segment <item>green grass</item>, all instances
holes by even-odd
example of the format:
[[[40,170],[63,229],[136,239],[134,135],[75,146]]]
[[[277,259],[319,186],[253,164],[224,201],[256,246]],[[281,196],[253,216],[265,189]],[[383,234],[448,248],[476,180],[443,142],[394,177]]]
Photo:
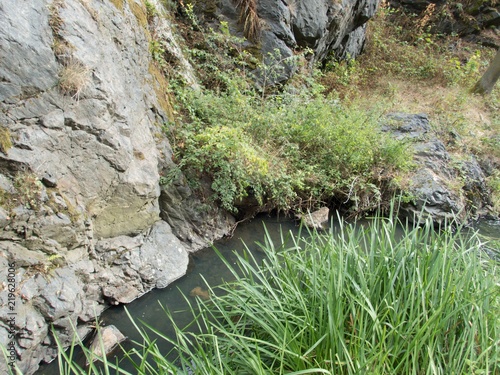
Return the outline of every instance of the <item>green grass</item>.
[[[396,220],[376,218],[360,230],[343,223],[339,234],[316,234],[299,237],[284,246],[275,246],[268,238],[262,248],[269,257],[258,267],[250,255],[240,258],[237,266],[225,263],[233,272],[235,280],[211,289],[212,301],[199,300],[191,308],[194,319],[189,329],[176,328],[176,338],[167,337],[152,327],[138,327],[145,341],[127,356],[135,365],[138,374],[220,374],[498,374],[500,370],[499,267],[483,254],[478,236],[464,237],[458,232],[436,231],[428,221],[415,229],[407,228],[398,233]],[[169,341],[176,346],[169,355],[170,361],[159,350],[153,336]],[[204,333],[189,333],[192,328]],[[167,316],[172,319],[173,314],[166,310]]]

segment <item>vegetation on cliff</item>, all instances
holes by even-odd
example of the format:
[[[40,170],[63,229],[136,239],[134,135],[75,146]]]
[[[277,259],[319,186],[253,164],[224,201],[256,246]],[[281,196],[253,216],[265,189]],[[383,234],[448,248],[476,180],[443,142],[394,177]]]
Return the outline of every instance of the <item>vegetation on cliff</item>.
[[[169,68],[166,57],[153,48],[153,55],[169,77],[172,93],[176,100],[176,122],[164,128],[173,148],[178,167],[163,179],[163,184],[175,181],[181,171],[204,199],[215,201],[228,211],[242,214],[273,209],[302,211],[327,204],[346,207],[353,215],[385,206],[394,193],[404,194],[411,164],[410,147],[387,137],[379,129],[380,117],[391,111],[427,112],[433,120],[434,131],[445,140],[458,160],[466,153],[489,156],[496,167],[500,159],[498,139],[498,87],[487,99],[474,96],[468,93],[493,55],[493,50],[464,42],[457,37],[430,34],[431,25],[425,16],[417,18],[383,6],[370,26],[366,53],[357,60],[338,61],[334,60],[312,70],[306,67],[307,50],[285,60],[277,52],[266,57],[266,65],[248,51],[243,40],[230,36],[226,24],[222,22],[219,30],[203,29],[191,6],[186,8],[186,20],[177,25],[185,37],[187,50],[193,65],[197,67],[203,85],[200,90],[192,90],[176,77],[175,69]],[[288,83],[276,85],[282,75],[283,63],[296,67],[298,73]],[[493,167],[489,182],[498,209],[498,174]]]

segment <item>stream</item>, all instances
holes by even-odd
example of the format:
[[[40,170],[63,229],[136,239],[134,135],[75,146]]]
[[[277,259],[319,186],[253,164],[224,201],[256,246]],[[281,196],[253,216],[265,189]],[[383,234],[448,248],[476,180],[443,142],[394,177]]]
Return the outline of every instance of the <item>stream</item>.
[[[191,291],[198,287],[206,291],[206,284],[215,286],[234,278],[223,262],[210,247],[190,255],[191,259],[187,274],[164,289],[155,289],[127,305],[126,309],[137,322],[141,321],[154,327],[168,336],[175,337],[175,332],[162,307],[168,308],[179,327],[184,327],[192,321],[192,315],[187,311],[188,305],[186,299],[195,305],[195,297],[190,295]],[[282,245],[282,239],[286,239],[300,231],[296,221],[285,217],[262,215],[252,220],[239,225],[231,238],[218,241],[215,246],[226,260],[232,264],[236,264],[237,254],[242,255],[247,248],[259,263],[265,256],[257,243],[264,241],[266,227],[272,242],[277,246]],[[132,348],[132,341],[142,341],[141,337],[128,318],[124,305],[110,307],[100,316],[101,325],[114,325],[128,338],[122,345],[126,351]],[[484,236],[493,239],[500,239],[500,221],[485,221],[479,223],[476,228]],[[56,359],[51,363],[40,367],[36,375],[55,375],[60,373]],[[157,342],[162,352],[166,353],[171,349],[171,345],[161,339]],[[76,358],[81,364],[85,361],[82,353],[76,353]],[[128,363],[125,359],[122,363],[124,368],[133,373],[133,367],[127,368]],[[334,224],[334,230],[340,226]],[[498,258],[498,252],[493,255]]]

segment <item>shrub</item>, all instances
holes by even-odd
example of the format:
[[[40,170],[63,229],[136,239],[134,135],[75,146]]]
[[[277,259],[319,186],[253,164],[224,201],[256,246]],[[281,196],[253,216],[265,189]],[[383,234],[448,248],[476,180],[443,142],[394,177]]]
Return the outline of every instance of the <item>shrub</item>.
[[[186,121],[168,132],[179,165],[191,182],[198,181],[204,176],[211,179],[214,194],[212,198],[220,202],[226,210],[235,211],[234,203],[239,199],[250,195],[269,208],[288,209],[306,209],[338,196],[347,201],[366,191],[368,185],[376,187],[372,194],[377,196],[380,176],[377,171],[383,165],[387,171],[405,170],[411,157],[407,147],[398,146],[399,142],[388,139],[378,128],[378,113],[368,113],[354,106],[346,107],[333,98],[326,98],[308,93],[306,88],[298,94],[279,94],[262,101],[259,93],[250,89],[241,81],[228,79],[226,92],[217,93],[206,91],[196,93],[188,90],[179,95],[188,114]]]

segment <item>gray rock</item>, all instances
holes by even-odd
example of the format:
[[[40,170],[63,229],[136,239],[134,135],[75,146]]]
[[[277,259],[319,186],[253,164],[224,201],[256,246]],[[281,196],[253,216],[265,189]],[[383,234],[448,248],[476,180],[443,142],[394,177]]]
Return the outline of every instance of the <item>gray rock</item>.
[[[150,234],[143,245],[138,249],[131,252],[129,260],[130,267],[138,272],[144,280],[151,281],[154,287],[163,288],[172,282],[183,276],[186,272],[189,260],[188,254],[184,247],[172,232],[170,227],[165,221],[159,221],[153,227]]]
[[[411,114],[398,113],[388,115],[386,123],[382,126],[382,130],[389,132],[397,139],[410,141],[414,151],[414,160],[417,166],[411,177],[408,192],[415,197],[413,203],[403,205],[401,212],[412,220],[417,221],[429,217],[435,222],[439,223],[453,219],[463,220],[469,215],[473,215],[489,204],[488,192],[483,171],[474,157],[466,161],[451,163],[451,157],[443,143],[430,133],[430,126],[428,117],[424,114],[415,115]]]
[[[83,289],[81,284],[75,276],[73,271],[66,268],[54,270],[54,277],[51,277],[48,281],[41,277],[38,278],[37,286],[39,287],[38,294],[33,296],[33,304],[41,313],[44,317],[50,321],[54,321],[69,315],[78,315],[82,309],[82,301],[84,297]]]
[[[107,298],[110,302],[110,303],[115,305],[122,304],[127,304],[133,301],[144,293],[132,285],[125,283],[123,285],[117,286],[105,286],[102,290],[103,296]]]
[[[126,338],[114,325],[110,325],[102,328],[98,331],[97,335],[92,342],[90,346],[90,350],[95,356],[100,357],[106,356],[112,352],[115,347],[126,339]]]
[[[276,60],[281,60],[282,71],[269,82],[278,82],[288,79],[296,70],[294,63],[289,58],[293,56],[297,48],[310,48],[315,52],[312,63],[323,62],[332,56],[336,58],[355,58],[363,49],[366,29],[365,24],[374,15],[380,0],[350,0],[339,2],[324,0],[293,1],[289,0],[263,0],[258,2],[257,12],[260,20],[261,35],[258,39],[265,64],[276,64]],[[225,19],[230,21],[233,25],[238,23],[239,14],[231,0],[223,0],[219,12]],[[276,50],[279,54],[278,58],[269,59],[269,53],[274,54]],[[257,75],[262,82],[262,70]]]
[[[417,114],[395,113],[387,115],[386,125],[385,123],[382,127],[382,131],[390,131],[393,136],[398,139],[413,139],[422,137],[429,132],[430,128],[429,120],[427,114]]]
[[[49,333],[49,325],[54,322],[56,333],[64,345],[70,344],[73,333],[69,322],[88,321],[106,307],[108,302],[126,303],[155,287],[163,287],[184,274],[188,260],[186,248],[197,250],[230,230],[232,217],[218,211],[199,211],[200,202],[184,184],[171,186],[167,194],[160,191],[159,174],[172,165],[171,149],[160,128],[173,114],[164,89],[154,75],[149,46],[152,31],[169,41],[168,48],[177,61],[176,67],[191,86],[197,87],[195,76],[184,56],[168,18],[155,20],[148,26],[141,17],[142,1],[124,2],[121,10],[109,1],[64,0],[64,5],[54,9],[58,2],[47,0],[19,1],[13,7],[11,1],[0,0],[0,124],[8,129],[13,144],[8,153],[0,155],[0,189],[12,193],[14,177],[20,173],[34,174],[43,183],[37,209],[24,205],[0,207],[0,274],[3,278],[8,259],[16,262],[19,328],[27,328],[15,338],[15,348],[22,373],[33,374],[41,360],[50,360],[57,353]],[[70,60],[82,67],[82,82],[77,94],[65,92],[59,86],[60,74]],[[5,315],[0,315],[0,344],[6,345]],[[56,31],[50,28],[56,10],[62,23]],[[68,47],[62,55],[53,47],[63,39]],[[0,300],[3,305],[8,297],[0,285]],[[162,216],[168,218],[173,228],[160,220],[160,200]],[[151,0],[159,10],[161,6],[160,0]]]
[[[429,169],[424,167],[416,172],[411,180],[410,190],[413,195],[417,197],[413,204],[405,206],[403,210],[412,221],[417,222],[423,219],[430,218],[436,223],[441,223],[455,219],[464,219],[465,210],[464,212],[465,204],[461,197],[450,188],[450,182],[441,176]]]
[[[303,224],[310,228],[320,230],[324,229],[328,226],[329,216],[329,211],[328,207],[323,207],[318,210],[305,214],[297,215],[301,220]]]

